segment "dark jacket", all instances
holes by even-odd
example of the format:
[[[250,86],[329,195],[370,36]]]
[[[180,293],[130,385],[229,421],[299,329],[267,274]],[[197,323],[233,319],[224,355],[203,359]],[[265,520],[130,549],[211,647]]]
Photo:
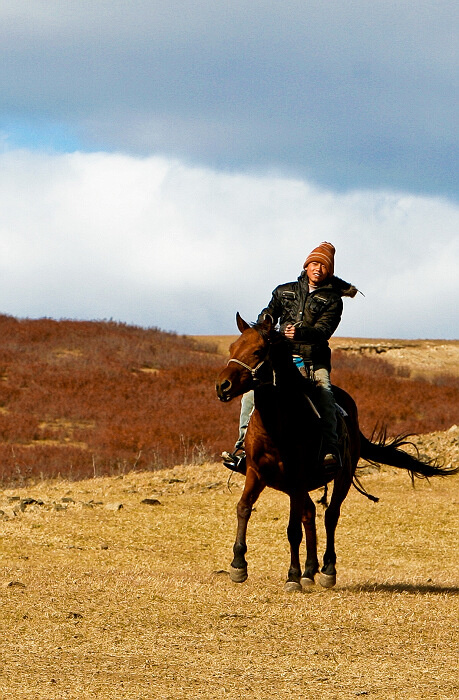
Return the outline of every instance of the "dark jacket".
[[[292,352],[302,356],[305,363],[311,365],[316,369],[324,367],[330,371],[331,367],[330,363],[331,353],[328,340],[335,331],[339,324],[343,308],[342,296],[354,297],[358,290],[352,285],[334,276],[326,280],[324,284],[310,292],[308,278],[304,270],[297,281],[280,285],[273,291],[272,298],[268,306],[260,314],[258,318],[259,323],[266,314],[270,314],[275,323],[279,322],[281,332],[288,323],[296,326],[295,338],[292,342]]]

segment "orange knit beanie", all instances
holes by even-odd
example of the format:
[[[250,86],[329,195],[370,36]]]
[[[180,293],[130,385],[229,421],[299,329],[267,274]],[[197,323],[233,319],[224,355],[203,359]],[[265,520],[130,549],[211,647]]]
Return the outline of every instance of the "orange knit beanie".
[[[323,242],[308,255],[302,269],[306,269],[309,263],[314,262],[322,263],[326,268],[329,276],[332,276],[334,272],[334,260],[335,248],[330,242]]]

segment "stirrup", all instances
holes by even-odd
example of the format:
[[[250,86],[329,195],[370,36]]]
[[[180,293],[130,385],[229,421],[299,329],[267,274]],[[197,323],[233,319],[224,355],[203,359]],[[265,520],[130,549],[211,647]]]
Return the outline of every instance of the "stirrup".
[[[221,456],[222,456],[224,466],[233,471],[241,473],[245,473],[245,461],[246,455],[244,450],[240,449],[232,453],[228,451],[223,451]]]
[[[323,458],[322,462],[322,466],[327,476],[335,475],[342,467],[342,463],[340,453],[336,448],[332,450],[327,450]]]

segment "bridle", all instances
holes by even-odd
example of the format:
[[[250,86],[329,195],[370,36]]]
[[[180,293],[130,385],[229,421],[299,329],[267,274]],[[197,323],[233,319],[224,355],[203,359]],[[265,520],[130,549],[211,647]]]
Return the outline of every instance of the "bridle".
[[[236,358],[230,358],[227,363],[227,367],[231,362],[233,362],[238,364],[250,372],[253,382],[256,383],[261,380],[257,377],[257,373],[266,361],[265,359],[261,360],[256,366],[257,367],[252,368],[248,365],[240,360]]]
[[[257,373],[266,361],[269,360],[269,348],[266,357],[262,360],[253,368],[248,365],[242,361],[236,358],[230,358],[227,363],[227,367],[231,362],[237,363],[249,372],[252,378],[254,385],[258,384],[262,381],[257,375]],[[276,374],[272,368],[272,380],[275,385],[276,383]],[[274,342],[271,342],[270,345],[276,345],[283,340],[279,339]]]

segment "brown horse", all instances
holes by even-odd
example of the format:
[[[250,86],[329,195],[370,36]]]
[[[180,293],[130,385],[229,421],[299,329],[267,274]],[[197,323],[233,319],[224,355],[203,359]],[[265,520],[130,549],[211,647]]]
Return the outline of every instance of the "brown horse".
[[[320,421],[310,398],[314,392],[314,386],[302,376],[292,361],[289,341],[274,328],[269,316],[261,323],[250,326],[237,314],[236,319],[241,335],[230,347],[230,359],[218,376],[216,389],[219,400],[227,402],[251,389],[255,390],[255,407],[250,420],[245,440],[246,460],[246,474],[244,490],[237,506],[237,533],[233,549],[234,555],[230,570],[231,580],[241,583],[247,579],[246,544],[247,525],[254,505],[264,488],[268,486],[286,493],[290,500],[290,513],[287,531],[291,558],[285,590],[295,591],[312,585],[319,569],[315,520],[315,505],[308,492],[326,485],[327,479],[319,461],[322,440]],[[352,483],[363,493],[355,474],[360,456],[372,462],[406,469],[412,477],[446,476],[457,473],[458,469],[441,467],[434,462],[422,462],[400,449],[406,442],[402,436],[388,442],[384,436],[377,442],[369,441],[359,430],[357,408],[351,396],[337,387],[333,387],[336,400],[346,415],[341,422],[341,467],[335,476],[332,497],[325,513],[326,547],[319,582],[324,587],[332,587],[336,582],[335,532],[342,504]],[[302,574],[300,560],[300,546],[303,525],[306,539],[306,563]]]

